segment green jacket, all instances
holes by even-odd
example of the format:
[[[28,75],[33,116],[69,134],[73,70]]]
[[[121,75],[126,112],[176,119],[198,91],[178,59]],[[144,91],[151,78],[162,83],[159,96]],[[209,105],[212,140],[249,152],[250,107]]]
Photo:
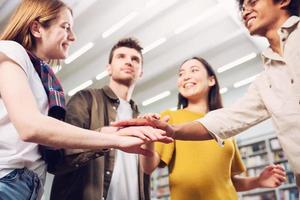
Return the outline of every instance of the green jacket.
[[[115,153],[114,149],[107,150],[88,150],[76,149],[72,150],[66,149],[64,162],[58,166],[56,166],[54,173],[55,175],[51,191],[51,200],[97,200],[106,199],[107,194],[114,167],[114,157]],[[115,121],[117,108],[119,104],[119,99],[107,85],[101,89],[93,89],[83,90],[74,95],[69,101],[67,105],[66,122],[87,129],[96,130],[108,125],[113,121]],[[143,173],[139,165],[139,200],[150,200],[150,181],[149,176]],[[130,103],[133,111],[133,117],[138,116],[138,109],[136,104],[131,99]]]

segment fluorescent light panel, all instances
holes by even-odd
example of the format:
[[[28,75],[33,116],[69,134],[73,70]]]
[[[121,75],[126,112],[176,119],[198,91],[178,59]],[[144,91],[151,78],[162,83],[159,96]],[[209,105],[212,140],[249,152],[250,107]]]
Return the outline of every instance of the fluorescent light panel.
[[[106,77],[107,75],[108,77],[108,72],[106,70],[96,76],[96,80],[100,80]]]
[[[235,88],[239,88],[240,87],[248,84],[254,81],[255,79],[258,75],[259,74],[252,76],[243,80],[239,81],[235,83],[234,83],[233,87]]]
[[[149,45],[145,47],[142,51],[143,54],[145,54],[150,51],[157,47],[166,42],[167,39],[163,37],[164,38],[161,38],[155,41]]]
[[[65,63],[68,64],[69,64],[82,55],[92,48],[94,45],[94,43],[92,42],[90,42],[88,43],[72,54],[67,58],[65,59]]]
[[[68,92],[68,96],[72,96],[77,92],[86,88],[93,84],[93,81],[91,80],[89,80],[76,87]]]
[[[170,91],[167,91],[163,92],[153,97],[142,102],[142,105],[145,106],[146,106],[153,103],[166,97],[170,95],[171,93]]]
[[[132,12],[117,23],[112,26],[112,27],[107,30],[108,31],[103,32],[102,37],[105,38],[106,38],[115,32],[122,27],[127,23],[133,19],[138,15],[138,12],[136,11],[134,11]]]
[[[227,92],[228,90],[229,89],[225,87],[220,89],[220,93],[223,94]]]
[[[234,61],[219,68],[217,70],[218,73],[221,73],[228,70],[233,68],[246,62],[255,58],[256,57],[256,53],[252,52],[254,53],[252,53],[241,58]]]

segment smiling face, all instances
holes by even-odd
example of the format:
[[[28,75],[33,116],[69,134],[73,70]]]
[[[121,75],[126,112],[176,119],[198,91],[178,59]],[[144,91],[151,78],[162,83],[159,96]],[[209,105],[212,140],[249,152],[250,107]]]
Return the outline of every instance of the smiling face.
[[[57,18],[51,22],[49,27],[44,27],[40,26],[39,30],[39,34],[37,40],[37,44],[36,48],[37,54],[43,59],[53,60],[54,59],[64,59],[68,56],[69,46],[75,39],[74,34],[72,30],[73,24],[73,18],[71,13],[68,8],[62,8]]]
[[[136,82],[136,81],[142,74],[142,58],[140,53],[136,50],[132,48],[125,47],[121,47],[114,50],[111,63],[107,65],[107,70],[109,74],[111,77],[111,81],[114,81],[129,86]]]
[[[253,35],[266,36],[269,31],[274,30],[278,31],[277,30],[280,26],[281,21],[280,20],[282,11],[283,11],[282,7],[283,5],[279,2],[273,2],[273,0],[245,0],[242,7],[242,15],[245,27],[248,29],[250,34]]]
[[[207,70],[205,68],[201,62],[195,59],[191,59],[182,64],[179,70],[179,74],[177,82],[178,89],[181,95],[189,100],[199,99],[200,98],[207,98],[208,94],[209,91],[211,86],[215,85],[215,80],[213,76],[208,76]]]

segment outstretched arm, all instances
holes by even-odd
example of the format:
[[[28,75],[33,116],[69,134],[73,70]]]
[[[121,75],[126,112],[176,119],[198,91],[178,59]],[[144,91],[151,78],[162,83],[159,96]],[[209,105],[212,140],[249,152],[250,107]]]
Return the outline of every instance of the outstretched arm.
[[[172,126],[166,124],[157,120],[146,120],[142,121],[136,120],[118,122],[114,124],[115,126],[140,125],[149,125],[166,131],[169,135],[176,139],[181,140],[206,140],[214,138],[220,143],[223,143],[222,139],[228,138],[238,134],[243,131],[265,120],[270,117],[270,115],[260,95],[258,88],[260,84],[264,77],[262,75],[257,78],[250,86],[246,94],[232,105],[229,107],[215,110],[210,112],[204,117],[195,121],[180,125]]]
[[[285,172],[283,168],[279,165],[270,165],[263,169],[259,176],[255,177],[241,177],[236,175],[232,177],[232,181],[237,191],[245,191],[257,188],[274,188],[279,186],[284,182],[286,181]]]
[[[23,141],[36,143],[59,148],[86,148],[91,149],[112,148],[116,148],[130,152],[140,153],[144,152],[140,146],[144,144],[144,140],[139,138],[105,134],[100,134],[96,131],[92,131],[76,127],[44,115],[39,110],[36,101],[29,85],[28,80],[32,77],[27,77],[25,73],[20,66],[2,55],[0,59],[0,94],[8,113],[9,117],[20,136]],[[125,129],[129,132],[134,131],[142,132],[141,128],[133,130],[132,128]],[[156,134],[162,134],[165,132],[163,131],[155,129]]]

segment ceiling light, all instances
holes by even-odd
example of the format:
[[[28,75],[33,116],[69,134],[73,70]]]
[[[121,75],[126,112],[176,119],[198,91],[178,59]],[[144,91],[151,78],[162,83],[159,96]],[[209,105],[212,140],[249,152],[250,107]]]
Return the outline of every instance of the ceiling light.
[[[108,77],[108,73],[106,69],[105,71],[104,71],[96,76],[96,80],[100,80],[106,77],[107,75]]]
[[[228,90],[229,89],[225,87],[220,89],[220,93],[223,94],[227,92]]]
[[[89,80],[76,87],[68,92],[68,96],[72,96],[77,92],[86,88],[93,84],[93,81],[91,80]]]
[[[170,91],[167,91],[163,92],[157,95],[142,102],[142,105],[145,106],[146,106],[153,103],[166,97],[170,95],[171,93]]]
[[[221,73],[235,67],[244,63],[250,60],[255,58],[257,54],[253,52],[253,53],[250,54],[245,56],[230,63],[218,68],[217,71],[219,73]]]
[[[145,47],[142,51],[143,54],[145,54],[150,51],[157,47],[165,42],[166,42],[167,39],[163,37],[164,38],[161,38],[155,41],[149,45]]]
[[[65,63],[68,64],[69,64],[82,55],[92,48],[94,45],[94,43],[92,42],[90,42],[88,43],[72,54],[67,58],[65,59]]]
[[[139,14],[137,13],[139,12],[136,11],[132,12],[117,23],[112,26],[112,27],[107,30],[108,31],[103,32],[102,37],[105,38],[106,38],[119,29],[134,18]]]
[[[248,84],[255,80],[255,79],[258,75],[259,74],[252,76],[243,80],[239,81],[235,83],[234,83],[233,87],[235,88],[239,88],[240,87]]]

